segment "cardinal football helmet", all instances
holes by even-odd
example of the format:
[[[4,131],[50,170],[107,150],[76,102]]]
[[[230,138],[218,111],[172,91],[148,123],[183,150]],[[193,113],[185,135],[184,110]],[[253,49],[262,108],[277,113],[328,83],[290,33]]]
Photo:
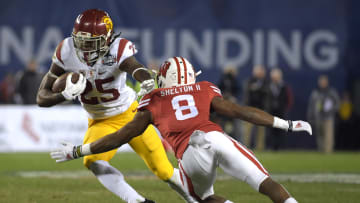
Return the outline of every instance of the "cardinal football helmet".
[[[161,65],[161,66],[157,75],[157,79],[158,85],[161,88],[165,88],[190,84],[194,84],[196,80],[196,75],[194,71],[194,69],[192,65],[189,61],[182,57],[173,57],[168,59]]]
[[[109,50],[109,46],[111,38],[113,34],[113,24],[111,19],[107,12],[101,10],[95,9],[91,9],[85,11],[78,16],[75,21],[72,36],[77,55],[81,61],[88,64],[92,64],[96,62],[100,58],[106,54]]]

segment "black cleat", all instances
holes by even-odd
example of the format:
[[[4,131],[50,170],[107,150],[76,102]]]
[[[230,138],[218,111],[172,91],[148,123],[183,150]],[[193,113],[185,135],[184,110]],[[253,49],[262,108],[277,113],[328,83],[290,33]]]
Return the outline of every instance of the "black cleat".
[[[145,199],[145,201],[141,203],[155,203],[157,202],[151,200]]]

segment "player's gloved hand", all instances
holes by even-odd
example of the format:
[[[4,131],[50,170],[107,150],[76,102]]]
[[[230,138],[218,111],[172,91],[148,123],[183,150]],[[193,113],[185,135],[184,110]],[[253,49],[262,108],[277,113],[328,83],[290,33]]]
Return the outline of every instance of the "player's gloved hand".
[[[142,96],[146,94],[151,92],[155,87],[155,83],[154,79],[150,79],[143,81],[140,85],[140,90],[137,95],[140,96]]]
[[[71,79],[73,73],[71,73],[67,76],[66,80],[66,84],[65,88],[61,93],[67,101],[68,100],[72,100],[76,98],[78,96],[83,93],[86,87],[86,78],[82,75],[84,74],[79,74],[79,78],[77,82],[76,83],[72,83]]]
[[[289,126],[288,131],[295,131],[293,132],[300,131],[305,131],[309,133],[311,136],[312,134],[312,128],[310,124],[308,122],[299,120],[297,121],[293,121],[289,120],[288,123],[289,121]]]
[[[61,144],[64,145],[60,148],[53,151],[51,151],[50,155],[52,159],[55,159],[57,163],[63,162],[79,158],[80,156],[81,158],[81,145],[77,146],[73,145],[73,144],[68,142],[62,141]]]

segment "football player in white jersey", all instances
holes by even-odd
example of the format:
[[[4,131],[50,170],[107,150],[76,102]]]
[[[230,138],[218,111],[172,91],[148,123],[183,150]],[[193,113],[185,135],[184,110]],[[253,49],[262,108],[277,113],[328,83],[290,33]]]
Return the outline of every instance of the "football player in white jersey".
[[[91,143],[108,134],[115,132],[127,123],[132,120],[137,110],[136,93],[125,84],[127,73],[142,84],[139,95],[143,95],[151,91],[154,87],[154,81],[146,68],[136,60],[134,56],[137,52],[133,43],[114,34],[112,20],[106,12],[98,9],[90,9],[79,15],[76,19],[71,37],[66,38],[57,46],[49,72],[44,77],[37,95],[37,104],[42,107],[49,107],[60,103],[66,100],[72,100],[78,98],[88,114],[88,129],[83,140],[83,144]],[[160,139],[153,126],[149,125],[146,131],[140,136],[129,143],[136,153],[143,159],[150,170],[162,180],[168,182],[170,186],[182,195],[187,202],[196,202],[184,190],[181,183],[178,170],[173,168],[166,155]],[[133,203],[138,202],[154,202],[146,199],[135,191],[124,179],[123,174],[107,162],[115,155],[116,150],[84,157],[84,164],[106,188],[125,201]],[[71,74],[68,76],[65,89],[60,93],[54,93],[51,89],[55,80],[66,72],[74,72],[81,73],[76,83],[71,83]]]

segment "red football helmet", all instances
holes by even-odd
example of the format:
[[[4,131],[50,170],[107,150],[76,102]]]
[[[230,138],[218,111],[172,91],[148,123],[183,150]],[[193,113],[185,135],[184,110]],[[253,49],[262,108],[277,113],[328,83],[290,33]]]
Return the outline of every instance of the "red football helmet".
[[[85,11],[76,18],[73,29],[72,36],[77,55],[81,61],[88,64],[92,64],[107,53],[109,50],[109,46],[111,38],[113,34],[113,24],[111,19],[107,12],[101,10],[95,9],[91,9]]]

